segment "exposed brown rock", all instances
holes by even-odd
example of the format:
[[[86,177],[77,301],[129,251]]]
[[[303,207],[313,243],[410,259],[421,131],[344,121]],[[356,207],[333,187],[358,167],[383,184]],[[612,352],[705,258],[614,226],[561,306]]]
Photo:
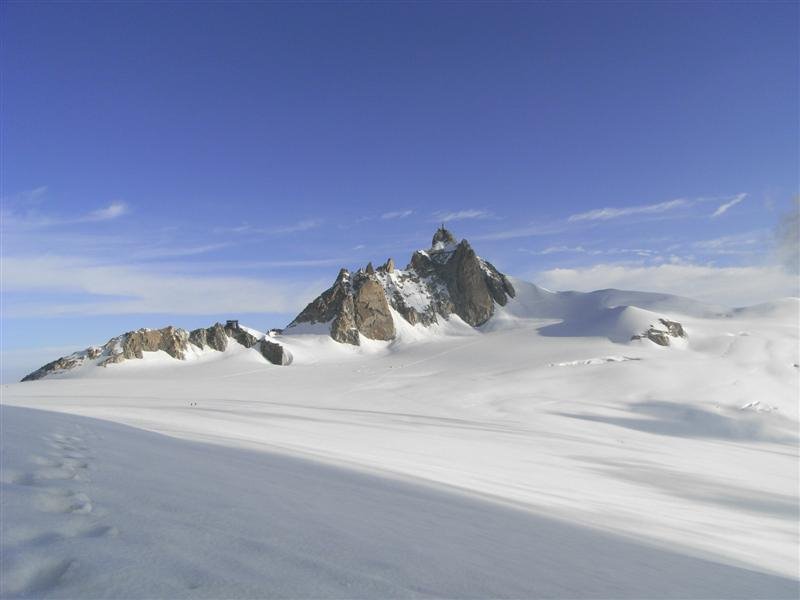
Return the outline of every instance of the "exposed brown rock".
[[[185,330],[169,326],[159,330],[142,329],[125,334],[122,343],[122,354],[126,359],[137,358],[142,358],[145,351],[152,352],[160,350],[164,351],[171,356],[178,359],[184,359],[189,335]]]
[[[395,332],[394,324],[384,288],[377,280],[371,277],[367,277],[360,284],[355,294],[354,299],[355,324],[357,329],[368,338],[378,340],[389,340],[394,338]]]
[[[85,350],[53,361],[26,376],[22,381],[29,381],[41,378],[51,374],[72,369],[85,363],[85,361],[97,359],[97,365],[105,367],[109,365],[120,363],[126,360],[143,358],[145,352],[164,351],[175,359],[184,360],[191,344],[201,348],[209,347],[222,352],[227,348],[229,336],[250,349],[258,344],[260,339],[238,326],[224,327],[217,322],[213,326],[194,330],[190,333],[185,330],[169,326],[161,329],[142,329],[131,331],[111,339],[101,347],[93,346]],[[291,362],[291,354],[276,342],[265,340],[257,348],[267,360],[276,364],[285,365]]]
[[[189,335],[189,341],[195,345],[202,349],[207,346],[218,351],[223,351],[227,348],[228,336],[225,329],[221,323],[217,322],[212,327],[197,329],[193,330]]]

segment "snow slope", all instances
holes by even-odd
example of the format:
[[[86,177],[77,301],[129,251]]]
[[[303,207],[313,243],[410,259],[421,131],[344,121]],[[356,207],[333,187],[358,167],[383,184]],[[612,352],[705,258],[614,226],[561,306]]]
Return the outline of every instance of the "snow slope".
[[[4,441],[19,433],[25,444],[70,433],[72,427],[108,428],[101,456],[111,456],[109,471],[133,469],[143,493],[119,498],[116,513],[152,514],[166,529],[151,558],[170,564],[170,551],[186,548],[185,564],[203,573],[190,549],[211,535],[166,515],[171,481],[192,491],[188,497],[172,491],[196,522],[216,522],[228,570],[252,574],[226,578],[222,571],[209,570],[190,595],[254,596],[247,582],[281,596],[440,596],[673,597],[796,596],[798,576],[798,301],[789,299],[749,309],[729,310],[671,296],[607,290],[590,294],[555,293],[514,280],[517,296],[478,331],[455,319],[432,328],[399,326],[397,340],[351,347],[314,333],[278,336],[296,358],[290,367],[276,367],[247,350],[184,362],[172,360],[151,369],[145,361],[127,361],[94,375],[3,386],[3,403],[98,418],[169,436],[165,438],[71,417],[14,411],[4,418]],[[320,565],[295,554],[305,568],[265,567],[259,579],[252,561],[267,560],[284,546],[250,546],[235,533],[252,527],[254,540],[269,540],[272,492],[285,484],[283,524],[307,545],[347,534],[329,530],[349,502],[377,533],[372,538],[360,527]],[[253,464],[304,458],[292,476],[327,489],[329,480],[359,478],[371,492],[387,494],[385,513],[343,493],[326,506],[315,492],[301,493],[284,469],[269,485]],[[36,462],[43,452],[25,445],[23,453],[4,453],[4,472],[20,473],[21,480],[4,482],[3,497],[34,492],[39,485]],[[680,321],[689,334],[682,346],[660,347],[647,340],[630,341],[628,334],[657,317]],[[26,578],[25,539],[3,535],[4,567],[20,593],[38,594]],[[181,585],[157,569],[149,580],[112,589],[129,596],[177,595]],[[72,541],[70,559],[89,570],[105,564],[88,549],[92,537]],[[112,541],[100,539],[100,545],[135,543],[139,522],[122,523]],[[71,566],[44,588],[52,595],[76,595],[69,578]],[[95,491],[69,488],[92,499],[115,492],[115,479],[101,485],[98,462]],[[20,501],[14,522],[38,523],[34,503]],[[391,554],[393,548],[411,548],[409,564]],[[251,485],[265,509],[258,513],[246,487]],[[192,449],[205,454],[195,462],[181,456]],[[220,476],[234,455],[244,462]],[[310,469],[322,478],[315,483],[301,475]],[[44,544],[34,556],[57,556]],[[441,577],[428,576],[440,564]],[[424,537],[426,525],[438,534]],[[374,574],[381,583],[363,583]]]
[[[2,597],[123,598],[221,598],[244,597],[383,598],[415,596],[465,598],[512,597],[563,597],[668,598],[691,597],[761,598],[789,597],[797,591],[792,580],[701,559],[451,491],[272,454],[193,443],[91,419],[9,407],[2,408],[4,462],[25,468],[3,470]]]

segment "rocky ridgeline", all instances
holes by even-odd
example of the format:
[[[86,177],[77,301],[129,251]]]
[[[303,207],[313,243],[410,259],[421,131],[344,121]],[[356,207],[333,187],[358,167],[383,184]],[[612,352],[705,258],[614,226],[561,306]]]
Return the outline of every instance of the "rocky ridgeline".
[[[277,365],[288,365],[291,361],[291,354],[279,344],[264,338],[260,339],[237,325],[224,325],[217,323],[208,328],[189,331],[171,326],[160,329],[141,329],[125,333],[110,340],[102,346],[93,346],[86,349],[58,359],[27,375],[22,381],[29,381],[43,378],[48,375],[72,369],[91,361],[98,366],[104,367],[133,359],[142,359],[145,352],[163,351],[175,359],[184,360],[193,345],[201,350],[208,348],[223,352],[228,348],[229,341],[233,339],[244,347],[257,349],[267,361]]]
[[[516,294],[511,282],[490,263],[476,255],[467,240],[458,241],[443,227],[436,231],[429,249],[415,251],[405,269],[397,269],[392,259],[375,269],[371,263],[354,273],[341,269],[333,285],[316,298],[283,330],[283,334],[302,333],[305,325],[312,325],[311,331],[320,331],[319,324],[336,342],[359,345],[362,338],[387,341],[396,337],[394,311],[410,324],[429,326],[456,315],[471,326],[480,326],[490,319],[498,306],[505,306]],[[103,346],[94,346],[58,359],[27,375],[22,381],[30,381],[90,363],[101,367],[143,357],[146,352],[162,351],[177,360],[185,360],[194,348],[226,352],[232,339],[243,347],[256,349],[268,362],[277,365],[290,365],[293,356],[271,336],[256,337],[233,321],[191,331],[173,327],[132,331],[113,338]],[[659,318],[659,325],[651,327],[630,339],[648,339],[661,346],[670,346],[671,340],[688,337],[680,323]]]
[[[370,264],[354,273],[342,268],[333,285],[314,300],[287,326],[286,333],[303,324],[330,324],[330,336],[338,342],[359,345],[361,336],[375,340],[392,340],[395,336],[395,328],[390,306],[411,324],[431,325],[454,314],[472,326],[480,326],[493,315],[496,305],[503,306],[516,294],[510,281],[490,263],[477,256],[467,240],[456,241],[451,232],[442,227],[434,235],[430,249],[415,251],[409,264],[404,270],[396,269],[392,258],[376,269]]]

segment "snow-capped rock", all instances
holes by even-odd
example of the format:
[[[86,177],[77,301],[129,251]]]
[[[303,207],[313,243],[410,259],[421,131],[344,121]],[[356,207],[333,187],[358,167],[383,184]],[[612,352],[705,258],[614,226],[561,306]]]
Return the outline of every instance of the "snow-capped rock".
[[[647,339],[661,346],[670,346],[670,339],[682,338],[686,338],[687,335],[683,327],[680,323],[659,317],[658,321],[662,326],[650,325],[643,333],[632,335],[631,340]]]

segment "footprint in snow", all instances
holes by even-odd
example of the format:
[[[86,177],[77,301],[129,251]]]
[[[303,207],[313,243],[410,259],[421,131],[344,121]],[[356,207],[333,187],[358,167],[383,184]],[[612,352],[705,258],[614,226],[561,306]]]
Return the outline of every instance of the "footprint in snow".
[[[6,571],[2,587],[2,597],[12,597],[21,595],[28,596],[43,593],[59,584],[63,580],[69,577],[79,564],[73,559],[61,559],[46,557],[23,556],[16,561],[16,565]]]
[[[32,506],[41,512],[64,516],[58,518],[63,519],[50,530],[21,531],[13,535],[20,551],[18,558],[5,568],[0,596],[5,597],[39,595],[55,587],[74,574],[79,564],[72,558],[55,558],[51,556],[40,556],[38,552],[52,552],[51,546],[68,539],[87,539],[113,537],[120,533],[115,527],[97,522],[97,512],[90,496],[83,490],[64,487],[64,483],[77,484],[90,481],[88,471],[94,468],[89,448],[81,436],[62,433],[55,433],[43,438],[50,450],[43,455],[36,454],[29,457],[32,468],[27,471],[5,470],[2,474],[2,482],[32,487]],[[31,555],[25,552],[26,546],[34,551]],[[85,434],[83,430],[75,430]]]

